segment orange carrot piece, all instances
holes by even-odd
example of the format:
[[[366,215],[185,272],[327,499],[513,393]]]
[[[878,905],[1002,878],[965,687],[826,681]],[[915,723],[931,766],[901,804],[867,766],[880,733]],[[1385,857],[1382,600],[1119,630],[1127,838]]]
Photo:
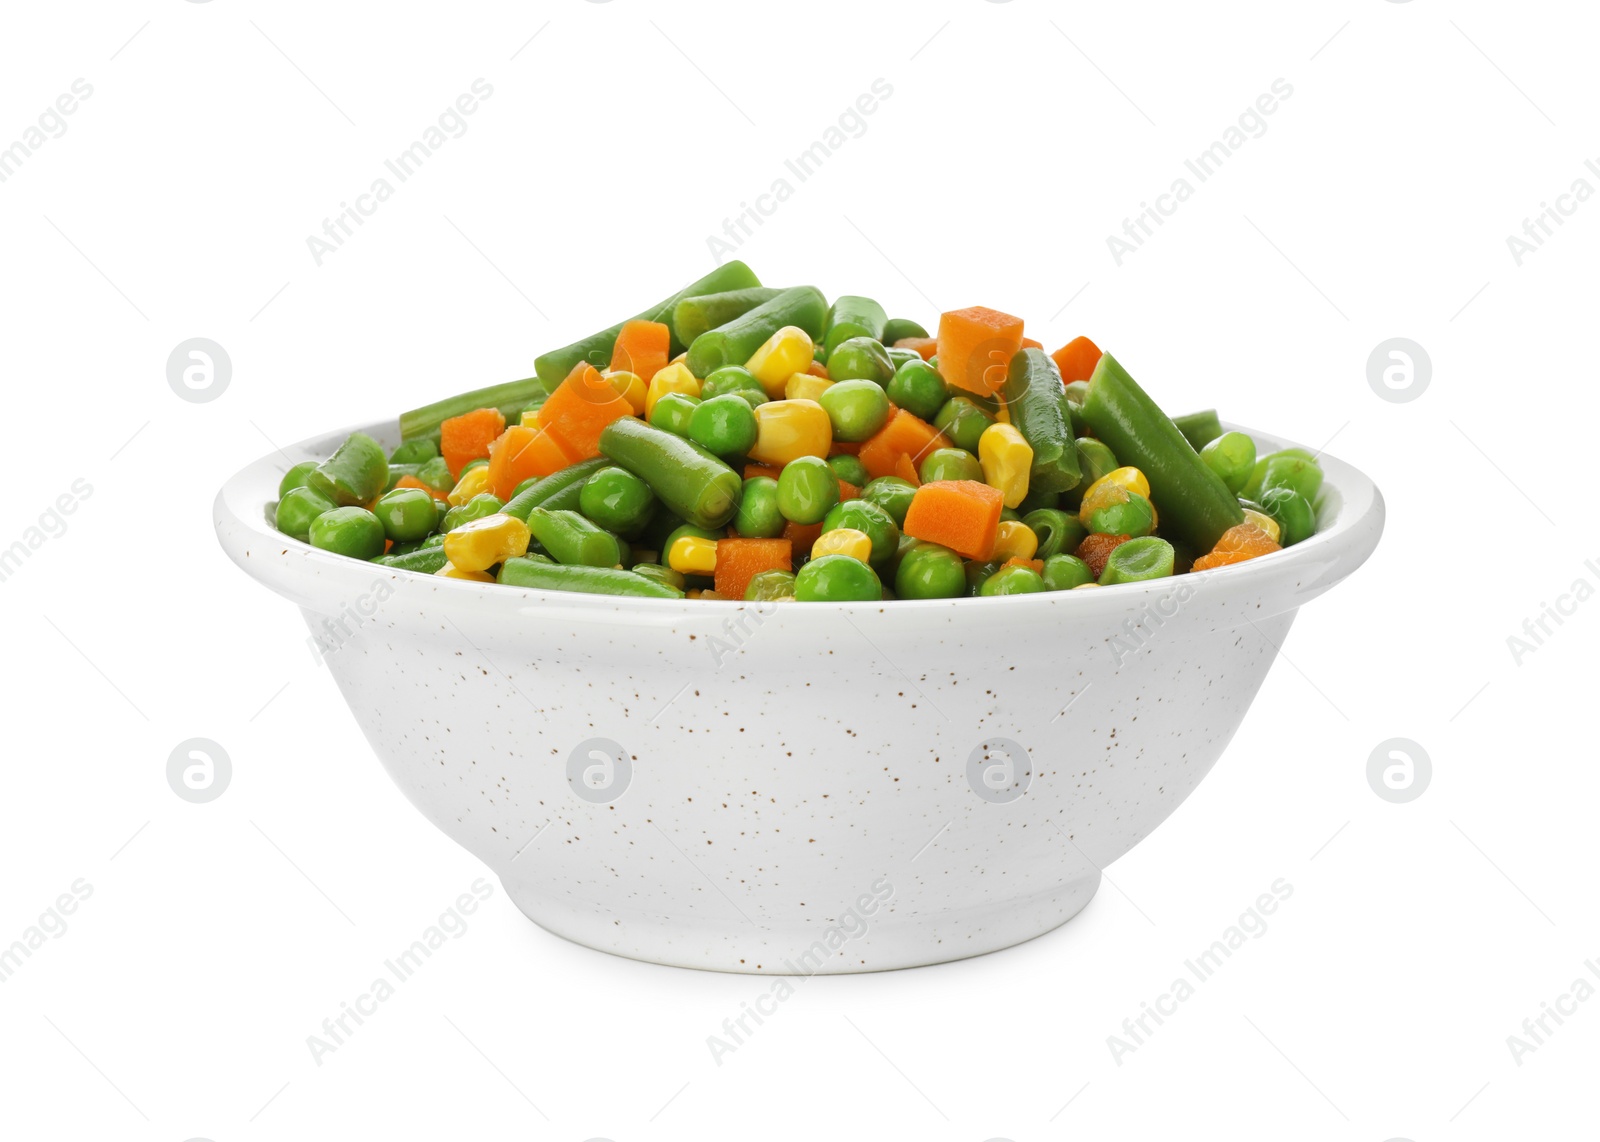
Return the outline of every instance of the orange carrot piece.
[[[1220,538],[1212,551],[1194,561],[1191,570],[1202,571],[1243,561],[1282,549],[1264,530],[1249,523],[1243,523],[1228,529]]]
[[[893,474],[915,486],[920,486],[921,482],[917,464],[907,454],[900,454],[897,458]]]
[[[907,535],[950,548],[966,558],[986,560],[992,556],[1003,505],[1003,495],[998,489],[976,481],[957,480],[926,483],[919,487],[906,514],[903,531]]]
[[[580,361],[540,408],[538,415],[538,424],[553,433],[565,451],[574,456],[574,462],[599,456],[599,436],[606,426],[621,417],[632,415],[632,406],[596,368],[586,362]]]
[[[781,472],[781,466],[761,464],[746,464],[743,471],[743,479],[749,479],[763,477],[778,479]]]
[[[714,581],[716,593],[724,599],[742,600],[750,581],[755,575],[768,570],[791,571],[793,546],[790,539],[730,538],[718,540]]]
[[[461,469],[470,461],[489,458],[489,445],[505,430],[505,418],[498,408],[481,408],[459,416],[444,420],[441,425],[440,450],[453,478],[459,479]]]
[[[807,367],[805,371],[811,375],[823,379],[831,379],[826,366],[820,362],[813,360]]]
[[[1077,548],[1075,554],[1087,564],[1097,581],[1100,577],[1110,554],[1114,549],[1131,538],[1127,535],[1110,535],[1095,533],[1086,537]]]
[[[835,440],[830,447],[830,458],[835,455],[844,454],[855,456],[860,456],[861,442],[847,442]]]
[[[913,337],[902,338],[896,341],[893,347],[903,349],[911,349],[917,352],[926,362],[937,354],[937,339],[932,337]]]
[[[796,555],[809,555],[812,547],[821,534],[823,525],[821,523],[805,525],[790,522],[786,523],[781,536],[792,544],[792,552]]]
[[[856,486],[839,478],[840,502],[856,499],[860,498],[860,489]]]
[[[657,371],[666,366],[670,356],[670,329],[666,324],[644,320],[634,320],[624,323],[616,339],[609,370],[633,372],[648,384]]]
[[[431,487],[413,476],[404,475],[395,484],[395,488],[414,488],[426,491],[437,500],[446,500],[448,493]]]
[[[1031,338],[1023,337],[1021,341],[1021,348],[1025,348],[1043,349],[1042,343]]]
[[[1044,561],[1036,559],[1022,559],[1018,557],[1013,557],[1005,561],[1002,567],[1019,566],[1033,571],[1038,574],[1042,575],[1044,567]]]
[[[984,395],[991,395],[1004,384],[1011,359],[1022,347],[1023,319],[981,306],[946,312],[941,315],[938,336],[938,370],[947,383],[958,388]]]
[[[531,477],[544,477],[568,467],[583,457],[574,457],[552,431],[532,426],[516,425],[511,427],[491,446],[489,464],[489,490],[503,501],[510,500],[518,483]]]
[[[899,474],[899,457],[908,456],[915,467],[932,449],[952,447],[951,441],[935,428],[903,409],[895,408],[880,431],[862,445],[858,457],[871,476],[876,477]]]
[[[1092,375],[1102,353],[1092,340],[1080,335],[1050,355],[1057,365],[1065,384],[1080,380],[1087,381]]]

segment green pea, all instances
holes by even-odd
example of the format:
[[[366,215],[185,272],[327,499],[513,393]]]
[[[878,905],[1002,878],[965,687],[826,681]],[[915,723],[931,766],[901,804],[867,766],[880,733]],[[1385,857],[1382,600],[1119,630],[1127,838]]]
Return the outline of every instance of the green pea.
[[[1316,461],[1284,453],[1279,453],[1268,457],[1261,481],[1262,494],[1276,488],[1289,488],[1304,497],[1308,504],[1315,504],[1323,482],[1323,473]]]
[[[797,574],[794,585],[794,597],[801,602],[838,602],[877,601],[882,599],[882,584],[870,566],[847,555],[834,554],[810,560]]]
[[[278,492],[280,499],[290,491],[296,488],[307,486],[309,474],[318,467],[318,463],[314,461],[304,461],[290,467],[284,474],[280,482]]]
[[[1245,485],[1237,494],[1245,498],[1256,500],[1260,498],[1265,486],[1264,480],[1268,464],[1276,458],[1285,457],[1295,458],[1315,462],[1315,457],[1304,449],[1292,448],[1261,456],[1257,460]]]
[[[859,489],[863,487],[870,481],[871,477],[865,467],[856,456],[842,453],[828,458],[828,463],[837,477]]]
[[[866,534],[873,543],[869,563],[879,565],[890,559],[896,552],[901,536],[899,527],[882,507],[859,498],[837,504],[829,510],[823,521],[823,533],[842,528],[851,528]]]
[[[1154,514],[1150,501],[1140,494],[1129,492],[1127,500],[1100,508],[1091,513],[1089,525],[1091,531],[1097,534],[1139,537],[1149,535],[1154,525]]]
[[[1174,572],[1175,554],[1172,545],[1157,537],[1147,536],[1130,540],[1117,546],[1108,556],[1099,580],[1101,585],[1143,581],[1171,576]]]
[[[925,421],[932,421],[949,398],[948,386],[935,369],[913,353],[910,359],[899,365],[887,387],[887,393],[890,400]]]
[[[431,489],[447,494],[456,485],[447,462],[440,456],[423,463],[417,473],[417,479]]]
[[[457,476],[458,481],[469,472],[477,468],[483,467],[487,467],[488,461],[484,458],[480,458],[469,461],[463,465]]]
[[[732,394],[741,396],[753,407],[766,402],[769,398],[760,382],[744,366],[730,365],[713,370],[703,381],[700,396],[702,400],[709,400],[718,396]]]
[[[621,534],[632,534],[643,526],[652,517],[657,500],[649,485],[633,473],[619,467],[604,467],[592,474],[583,485],[579,497],[579,507],[583,514],[604,529]]]
[[[676,393],[666,393],[658,399],[650,415],[649,422],[652,427],[668,432],[680,437],[688,437],[691,419],[699,401],[684,394]]]
[[[302,542],[308,541],[311,524],[323,514],[332,510],[337,506],[332,500],[309,486],[302,485],[290,489],[281,496],[275,514],[275,524],[280,531]]]
[[[893,346],[897,341],[912,337],[925,338],[929,336],[927,330],[914,320],[903,318],[890,318],[884,325],[882,340],[885,345]]]
[[[1237,495],[1249,480],[1256,461],[1256,451],[1253,439],[1244,433],[1231,430],[1212,440],[1200,450],[1200,456],[1207,466],[1221,478],[1230,491]]]
[[[967,396],[952,398],[945,402],[936,415],[933,425],[957,446],[975,455],[978,451],[979,440],[983,432],[996,421]]]
[[[937,599],[961,597],[967,593],[967,582],[964,562],[959,555],[945,547],[916,540],[900,559],[894,578],[895,591],[901,599]]]
[[[450,507],[444,514],[438,526],[440,533],[447,533],[464,524],[499,512],[504,506],[503,502],[491,493],[480,493],[461,505]]]
[[[739,394],[729,393],[703,400],[693,409],[688,422],[688,436],[693,441],[719,457],[733,457],[745,455],[755,443],[757,435],[757,425],[751,405]]]
[[[1081,500],[1082,496],[1095,481],[1119,467],[1117,459],[1109,447],[1097,439],[1088,437],[1080,437],[1074,442],[1079,463],[1081,478],[1078,484],[1064,495],[1064,502],[1069,506],[1075,507]]]
[[[884,508],[897,525],[903,527],[905,518],[916,492],[916,486],[900,477],[886,476],[873,479],[862,486],[860,498]]]
[[[320,549],[362,560],[369,560],[385,552],[385,527],[372,512],[357,506],[336,507],[318,516],[310,525],[309,538],[311,545]]]
[[[1286,486],[1267,489],[1260,495],[1261,508],[1280,525],[1279,544],[1287,548],[1313,535],[1316,528],[1315,510],[1305,496],[1291,488]]]
[[[832,349],[828,356],[826,365],[830,379],[836,382],[857,379],[870,380],[881,387],[887,385],[896,370],[884,346],[872,337],[850,337]]]
[[[1068,554],[1056,554],[1045,559],[1042,577],[1047,591],[1068,590],[1095,581],[1092,571],[1086,562],[1074,555]]]
[[[796,575],[792,572],[774,569],[757,573],[749,582],[744,597],[745,601],[768,602],[795,597]]]
[[[782,534],[786,522],[779,508],[778,494],[779,482],[771,477],[759,476],[744,480],[740,503],[732,523],[739,536],[747,538],[775,538]]]
[[[1047,589],[1043,578],[1030,568],[1019,566],[1002,567],[983,582],[979,594],[986,597],[1042,592]]]
[[[810,455],[792,460],[782,468],[777,483],[777,504],[784,518],[799,524],[812,524],[821,522],[831,508],[839,502],[840,491],[837,478],[824,460]]]
[[[1075,516],[1056,509],[1037,509],[1026,514],[1022,521],[1039,537],[1035,558],[1047,560],[1056,555],[1075,551],[1087,535],[1087,529]]]
[[[886,347],[886,351],[892,365],[897,370],[909,361],[921,361],[921,355],[912,349],[900,349],[891,345]]]
[[[422,464],[439,456],[440,452],[435,441],[430,437],[422,437],[402,442],[390,455],[390,462],[402,464]]]
[[[838,380],[823,391],[818,400],[832,422],[834,439],[848,442],[861,442],[867,440],[879,430],[889,418],[890,404],[884,389],[871,380]]]
[[[421,489],[401,488],[392,490],[381,497],[374,506],[373,512],[383,526],[387,538],[396,542],[419,541],[432,532],[440,520],[433,496]]]
[[[1066,398],[1069,406],[1080,409],[1088,395],[1089,386],[1087,381],[1079,380],[1066,384],[1065,389]]]
[[[919,471],[919,477],[923,483],[952,480],[966,480],[983,482],[983,474],[981,465],[974,454],[961,448],[939,448],[932,451],[924,458]]]
[[[640,563],[632,566],[630,570],[636,574],[671,587],[680,591],[684,589],[685,578],[682,574],[662,565],[654,563]]]

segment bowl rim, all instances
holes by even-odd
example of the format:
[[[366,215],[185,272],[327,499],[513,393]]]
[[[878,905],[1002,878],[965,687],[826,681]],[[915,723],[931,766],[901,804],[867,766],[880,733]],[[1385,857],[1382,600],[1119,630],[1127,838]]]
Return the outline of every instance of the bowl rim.
[[[855,616],[876,612],[903,616],[960,607],[964,613],[997,608],[1056,607],[1072,596],[1071,606],[1085,616],[1138,609],[1141,603],[1185,583],[1207,591],[1227,584],[1232,594],[1249,593],[1252,585],[1286,582],[1315,568],[1332,567],[1334,574],[1319,576],[1330,586],[1361,565],[1376,546],[1385,518],[1384,498],[1374,482],[1359,470],[1329,453],[1224,420],[1223,430],[1244,432],[1257,442],[1258,453],[1299,447],[1315,455],[1325,474],[1316,533],[1295,546],[1236,564],[1181,575],[1079,591],[1050,591],[1004,596],[796,604],[803,613],[833,611]],[[369,588],[373,571],[387,572],[399,584],[423,584],[464,605],[499,598],[508,614],[529,601],[570,608],[637,614],[655,619],[725,616],[752,608],[774,608],[777,604],[735,600],[663,599],[518,588],[438,577],[376,565],[318,549],[278,531],[267,517],[283,472],[294,463],[325,458],[350,432],[363,431],[391,448],[397,441],[393,421],[354,425],[309,437],[260,456],[227,478],[214,499],[213,514],[219,540],[230,558],[254,577],[264,578],[245,558],[249,539],[265,543],[339,583]]]

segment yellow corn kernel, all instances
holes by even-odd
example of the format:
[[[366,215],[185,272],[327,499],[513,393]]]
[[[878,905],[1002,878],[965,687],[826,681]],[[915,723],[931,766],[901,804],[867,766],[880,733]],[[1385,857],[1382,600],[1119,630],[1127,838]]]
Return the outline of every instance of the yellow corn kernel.
[[[1281,542],[1280,538],[1281,530],[1277,521],[1264,513],[1246,507],[1243,511],[1245,522],[1254,525],[1266,533],[1273,542]]]
[[[996,423],[1011,424],[1008,405],[1002,403],[995,412],[994,419]]]
[[[1096,588],[1100,586],[1100,584],[1096,582],[1087,582],[1078,585],[1071,589],[1076,590],[1081,589]]]
[[[519,422],[521,426],[535,427],[539,427],[539,408],[525,409],[521,412]]]
[[[675,362],[659,370],[652,378],[647,387],[645,401],[645,418],[649,419],[659,398],[668,393],[677,393],[696,398],[701,394],[701,382],[682,362]]]
[[[448,494],[448,503],[454,507],[464,504],[475,496],[489,490],[489,473],[486,465],[481,465],[464,474],[453,489]]]
[[[485,571],[460,569],[448,562],[439,570],[435,572],[435,576],[479,582],[495,582],[494,577]]]
[[[705,589],[703,590],[691,590],[685,593],[687,598],[692,599],[711,601],[719,601],[724,598],[713,589]]]
[[[717,559],[717,541],[699,536],[682,536],[674,543],[668,554],[668,567],[682,574],[710,575],[715,572]]]
[[[998,526],[996,540],[992,560],[1002,563],[1009,559],[1032,560],[1038,548],[1038,536],[1027,524],[1017,520],[1003,520]]]
[[[782,466],[805,455],[826,458],[832,443],[832,425],[827,413],[817,401],[804,399],[770,401],[753,409],[758,429],[757,441],[750,451],[749,458],[758,463]]]
[[[1011,425],[997,422],[984,430],[979,440],[979,459],[984,477],[984,482],[1002,492],[1004,505],[1010,508],[1016,508],[1027,496],[1034,451],[1019,431]]]
[[[862,531],[851,528],[836,528],[822,534],[813,544],[811,556],[814,559],[827,555],[845,555],[865,563],[869,561],[872,548],[871,538]]]
[[[630,403],[634,416],[644,416],[646,409],[647,387],[643,379],[633,372],[620,370],[607,372],[602,374],[611,384],[616,392]]]
[[[821,393],[835,383],[828,379],[804,372],[797,372],[789,377],[782,392],[785,399],[801,399],[815,401],[819,400]]]
[[[530,530],[526,523],[507,513],[495,513],[456,527],[444,536],[443,547],[450,565],[461,571],[482,571],[509,558],[524,555],[530,543]]]
[[[1108,481],[1120,484],[1129,491],[1140,495],[1146,498],[1150,498],[1150,487],[1144,474],[1137,467],[1123,466],[1114,470],[1095,482]]]
[[[1100,508],[1127,501],[1128,493],[1136,493],[1149,499],[1149,485],[1142,472],[1132,467],[1120,467],[1095,481],[1084,494],[1080,507],[1079,520],[1087,526],[1092,513]]]
[[[781,399],[790,376],[804,371],[812,361],[815,347],[809,335],[798,327],[789,326],[778,329],[751,357],[744,365],[763,386],[771,400]]]

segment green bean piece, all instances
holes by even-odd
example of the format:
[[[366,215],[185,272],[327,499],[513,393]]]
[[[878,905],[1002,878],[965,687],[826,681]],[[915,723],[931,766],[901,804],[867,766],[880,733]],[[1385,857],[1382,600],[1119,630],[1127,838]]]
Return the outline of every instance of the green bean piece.
[[[828,457],[827,462],[839,479],[859,489],[865,486],[872,478],[857,456],[843,453]]]
[[[1174,573],[1175,553],[1171,544],[1157,537],[1147,536],[1128,540],[1111,550],[1099,579],[1100,585],[1110,585],[1169,577]]]
[[[1256,451],[1253,439],[1244,433],[1234,431],[1225,433],[1202,446],[1200,450],[1201,457],[1212,470],[1216,472],[1230,490],[1236,494],[1242,491],[1246,483],[1250,479],[1256,460]]]
[[[535,358],[535,370],[546,391],[553,391],[580,361],[586,361],[602,371],[609,367],[616,339],[625,321]],[[759,280],[744,262],[735,260],[723,264],[662,302],[636,315],[628,320],[647,320],[670,324],[678,302],[686,298],[761,286]],[[685,347],[673,336],[670,351],[675,355]]]
[[[1308,460],[1298,456],[1279,453],[1268,457],[1261,484],[1261,494],[1276,488],[1289,488],[1304,497],[1308,503],[1314,504],[1320,491],[1324,477],[1319,465],[1313,460]]]
[[[770,336],[782,327],[795,326],[804,330],[814,341],[819,338],[826,311],[825,298],[815,287],[801,286],[788,289],[730,322],[702,334],[690,346],[686,364],[695,377],[704,378],[717,369],[727,365],[744,365]]]
[[[851,380],[869,380],[881,388],[886,387],[895,372],[895,367],[882,344],[871,337],[854,337],[843,341],[829,351],[827,366],[829,378],[836,382]]]
[[[1075,413],[1080,410],[1088,392],[1088,381],[1079,380],[1068,383],[1063,387],[1069,406]]]
[[[318,467],[318,461],[303,461],[292,466],[286,471],[280,481],[278,492],[280,499],[290,491],[299,487],[307,486],[310,474]]]
[[[1172,418],[1173,423],[1197,452],[1201,450],[1212,441],[1224,434],[1216,409],[1209,409]]]
[[[987,597],[1044,592],[1047,588],[1042,577],[1030,568],[1018,565],[1002,567],[984,580],[979,592],[981,596]]]
[[[1083,408],[1084,418],[1098,438],[1108,444],[1124,464],[1139,468],[1150,485],[1152,499],[1161,505],[1162,527],[1198,550],[1211,550],[1224,532],[1244,519],[1234,495],[1148,395],[1108,351],[1101,356],[1090,382],[1090,391]]]
[[[447,508],[437,526],[440,533],[447,533],[465,524],[503,511],[504,507],[502,501],[491,493],[480,493],[463,504]]]
[[[882,584],[875,572],[865,563],[846,555],[835,554],[809,560],[796,574],[795,597],[800,602],[838,602],[877,601],[882,599]]]
[[[1268,463],[1278,457],[1291,457],[1314,462],[1316,457],[1303,449],[1291,448],[1259,456],[1245,485],[1238,493],[1241,497],[1254,500],[1259,498],[1264,488],[1264,479]]]
[[[408,476],[416,478],[421,468],[421,464],[405,463],[395,463],[391,461],[388,465],[387,476],[383,490],[384,493],[394,490],[401,479]]]
[[[323,513],[311,522],[308,538],[311,545],[320,549],[362,560],[369,560],[384,553],[385,538],[383,525],[372,512],[358,506],[342,506]]]
[[[1314,534],[1316,527],[1316,511],[1304,495],[1290,487],[1282,486],[1268,489],[1261,494],[1260,502],[1264,511],[1280,525],[1279,545],[1289,547],[1302,541]]]
[[[653,562],[635,564],[630,569],[633,573],[672,588],[681,592],[685,587],[685,576],[670,568]]]
[[[723,527],[734,515],[743,486],[742,478],[721,460],[690,442],[630,417],[621,417],[607,426],[600,436],[600,450],[606,457],[643,479],[666,507],[686,521],[707,528]]]
[[[967,594],[968,587],[964,562],[956,553],[940,545],[915,540],[912,546],[901,555],[894,576],[894,588],[898,597],[905,599],[935,599],[956,598]]]
[[[770,477],[758,476],[744,480],[741,498],[732,523],[739,536],[747,538],[775,538],[781,535],[786,524],[778,504],[778,481]]]
[[[560,564],[600,567],[611,567],[621,562],[621,552],[616,537],[575,511],[551,511],[539,506],[530,511],[527,522],[534,537],[549,555]]]
[[[827,313],[823,334],[823,340],[830,357],[836,348],[846,340],[863,337],[882,342],[888,318],[881,305],[872,299],[853,295],[840,295]]]
[[[373,562],[388,567],[429,575],[436,574],[449,560],[441,546],[417,548],[408,552],[397,554],[392,550],[389,554],[377,557]]]
[[[1052,591],[1073,589],[1086,583],[1095,582],[1092,570],[1085,561],[1072,554],[1055,554],[1045,559],[1042,577],[1046,589]]]
[[[996,421],[969,396],[950,397],[936,414],[934,426],[957,446],[975,455],[978,451],[979,440],[983,432]]]
[[[905,518],[916,491],[916,486],[899,477],[886,476],[873,479],[861,487],[860,498],[884,508],[898,526],[903,527]]]
[[[796,575],[792,572],[773,569],[758,573],[749,581],[744,597],[744,601],[767,602],[794,598]]]
[[[329,458],[317,466],[307,477],[307,484],[338,504],[344,506],[363,505],[372,501],[383,491],[387,479],[388,460],[380,444],[366,433],[356,432],[350,435]]]
[[[823,534],[841,528],[855,529],[868,536],[872,545],[869,562],[875,566],[882,566],[896,554],[901,537],[900,528],[883,508],[861,499],[855,499],[839,503],[829,510],[823,520]]]
[[[1059,507],[1064,493],[1054,492],[1039,492],[1031,489],[1017,508],[1019,515],[1025,517],[1031,512],[1042,509],[1054,509]]]
[[[423,437],[434,441],[444,420],[463,415],[481,408],[498,408],[509,423],[516,423],[523,410],[543,398],[544,390],[538,376],[486,387],[400,413],[399,428],[403,442]]]
[[[512,557],[501,565],[498,581],[502,584],[523,588],[635,597],[681,599],[683,591],[659,580],[617,568],[558,564],[527,557]]]
[[[431,489],[446,494],[455,486],[455,481],[451,474],[448,464],[441,456],[421,464],[416,473],[417,479]]]
[[[1116,457],[1104,443],[1091,437],[1079,437],[1075,442],[1075,450],[1077,454],[1081,473],[1080,481],[1074,488],[1063,494],[1063,505],[1075,508],[1081,501],[1082,496],[1094,482],[1121,466]]]
[[[915,321],[903,318],[891,318],[885,324],[880,338],[886,346],[892,347],[899,341],[910,337],[925,338],[929,336],[927,330]]]
[[[519,488],[503,508],[504,512],[526,523],[529,512],[535,507],[544,507],[550,510],[571,510],[579,507],[583,485],[594,473],[608,466],[610,462],[603,456],[582,461],[538,480],[529,487]]]
[[[777,505],[783,516],[794,523],[807,525],[821,522],[833,506],[839,502],[840,492],[837,478],[824,460],[814,456],[801,456],[783,466],[777,481]]]
[[[1036,509],[1024,515],[1023,521],[1038,537],[1038,545],[1034,558],[1046,560],[1057,554],[1074,552],[1087,536],[1087,529],[1075,516],[1057,509]]]
[[[765,287],[752,287],[682,298],[672,309],[671,325],[676,344],[683,346],[689,345],[702,334],[732,321],[781,293],[781,289]]]
[[[890,360],[892,367],[897,370],[905,364],[914,361],[921,361],[922,359],[919,353],[912,349],[901,349],[886,345],[885,350]]]
[[[983,584],[1000,568],[1001,564],[997,562],[980,562],[973,559],[965,562],[965,571],[967,586],[966,594],[971,597],[976,597],[980,594]]]
[[[433,531],[440,519],[434,498],[421,488],[400,488],[385,493],[377,502],[372,510],[383,526],[387,538],[396,542],[420,541]]]
[[[1081,477],[1066,399],[1059,371],[1053,360],[1039,349],[1025,348],[1011,358],[1003,390],[1012,423],[1034,451],[1029,481],[1030,490],[1063,492],[1076,486]]]
[[[308,542],[311,525],[317,518],[339,506],[330,499],[310,486],[300,486],[289,489],[279,500],[275,512],[275,524],[280,531],[302,542]]]
[[[832,424],[834,440],[857,443],[867,441],[888,421],[890,413],[890,399],[881,386],[871,380],[859,379],[837,380],[820,394],[818,402],[827,413]]]
[[[390,464],[413,464],[420,465],[439,456],[440,452],[437,444],[431,437],[423,437],[404,441],[389,455]]]
[[[919,357],[915,357],[898,365],[887,387],[888,399],[924,421],[932,422],[950,397],[948,386],[938,372]]]

